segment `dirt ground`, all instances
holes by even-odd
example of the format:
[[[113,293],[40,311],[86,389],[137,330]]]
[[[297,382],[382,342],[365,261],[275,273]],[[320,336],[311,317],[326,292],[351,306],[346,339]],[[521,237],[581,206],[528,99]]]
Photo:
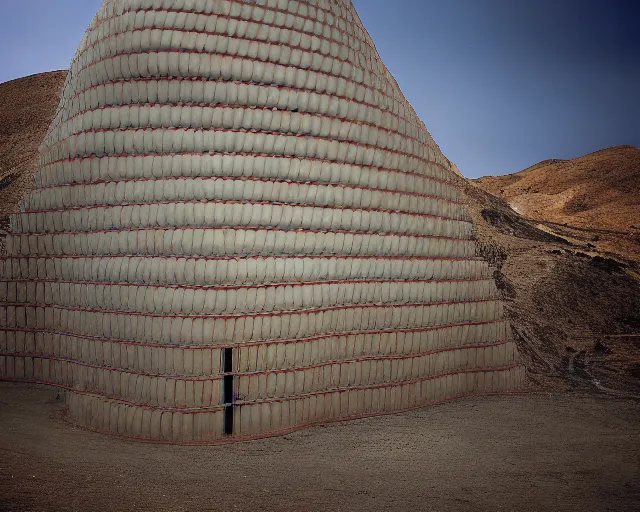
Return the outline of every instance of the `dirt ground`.
[[[614,511],[640,510],[640,402],[592,394],[539,394],[469,399],[407,413],[309,429],[281,437],[231,445],[204,447],[166,446],[125,441],[76,429],[61,419],[63,407],[50,388],[0,382],[0,511],[122,510],[327,511],[418,510],[451,511],[502,510],[533,511],[549,510]]]

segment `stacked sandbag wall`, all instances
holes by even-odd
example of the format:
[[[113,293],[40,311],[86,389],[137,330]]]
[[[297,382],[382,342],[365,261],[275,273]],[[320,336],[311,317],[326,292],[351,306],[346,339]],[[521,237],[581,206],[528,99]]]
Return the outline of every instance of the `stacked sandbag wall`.
[[[476,256],[470,223],[447,161],[385,68],[349,0],[106,0],[86,33],[70,69],[56,116],[42,144],[35,191],[26,196],[12,219],[0,278],[0,378],[52,384],[64,388],[72,420],[88,428],[118,435],[167,442],[221,442],[283,432],[309,424],[405,410],[458,397],[518,389],[525,378],[488,265]]]

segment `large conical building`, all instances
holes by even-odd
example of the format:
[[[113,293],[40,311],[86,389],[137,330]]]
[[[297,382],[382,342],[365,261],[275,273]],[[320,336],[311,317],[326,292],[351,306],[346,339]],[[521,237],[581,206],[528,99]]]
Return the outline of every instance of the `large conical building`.
[[[404,410],[458,397],[517,389],[524,378],[489,268],[476,254],[471,228],[451,167],[383,64],[349,0],[106,0],[86,33],[68,74],[57,113],[42,145],[35,187],[12,218],[0,284],[0,378],[45,383],[64,388],[71,419],[87,428],[119,435],[170,442],[214,442],[275,434],[311,424]]]

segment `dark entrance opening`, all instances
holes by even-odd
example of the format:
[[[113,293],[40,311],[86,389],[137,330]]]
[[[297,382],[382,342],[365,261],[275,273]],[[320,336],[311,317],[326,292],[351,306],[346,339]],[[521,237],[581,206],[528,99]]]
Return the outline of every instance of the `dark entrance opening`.
[[[234,408],[233,406],[234,396],[233,353],[233,348],[225,348],[223,351],[223,402],[225,406],[224,413],[224,435],[233,435]]]

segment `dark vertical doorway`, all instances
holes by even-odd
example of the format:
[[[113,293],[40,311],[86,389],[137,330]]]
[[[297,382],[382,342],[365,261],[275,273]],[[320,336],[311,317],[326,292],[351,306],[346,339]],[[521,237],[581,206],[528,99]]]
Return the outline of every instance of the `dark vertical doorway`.
[[[224,413],[224,435],[233,435],[234,408],[233,406],[234,396],[234,378],[233,371],[234,365],[232,348],[225,348],[223,351],[223,402],[225,406]]]

